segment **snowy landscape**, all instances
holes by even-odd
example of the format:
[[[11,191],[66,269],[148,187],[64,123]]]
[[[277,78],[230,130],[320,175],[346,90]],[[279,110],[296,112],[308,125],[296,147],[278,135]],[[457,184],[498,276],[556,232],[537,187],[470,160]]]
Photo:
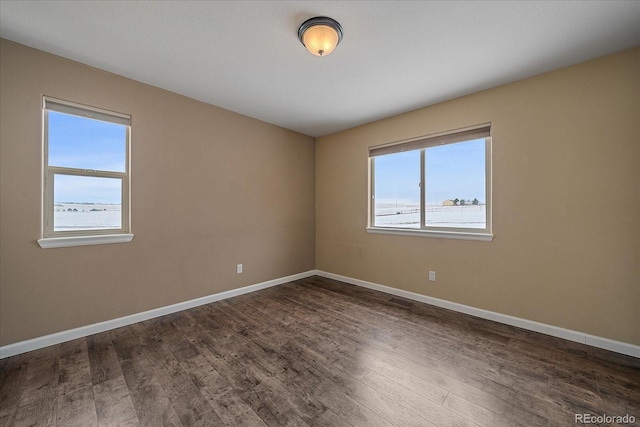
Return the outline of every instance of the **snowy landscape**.
[[[121,226],[121,204],[83,203],[56,203],[54,206],[54,231],[96,230],[113,229],[119,229]]]
[[[426,226],[441,227],[468,228],[474,228],[485,229],[486,205],[482,204],[474,205],[470,204],[459,206],[445,206],[440,204],[436,205],[427,205],[426,210]],[[410,228],[420,229],[420,207],[419,203],[404,202],[382,202],[376,203],[375,210],[375,226],[387,227]]]

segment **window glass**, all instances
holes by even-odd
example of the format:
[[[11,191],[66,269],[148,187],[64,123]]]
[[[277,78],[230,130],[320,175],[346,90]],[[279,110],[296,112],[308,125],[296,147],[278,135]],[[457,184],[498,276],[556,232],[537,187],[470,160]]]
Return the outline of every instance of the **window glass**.
[[[83,169],[122,172],[126,171],[126,126],[58,112],[50,111],[48,115],[49,166]]]
[[[471,141],[442,145],[426,148],[425,152],[426,226],[439,227],[470,228],[477,228],[484,229],[486,225],[486,206],[485,139],[480,139]]]
[[[420,228],[420,151],[410,151],[375,157],[375,170],[374,225],[379,226],[388,226],[407,228]]]
[[[59,174],[54,174],[54,231],[102,230],[107,229],[120,229],[122,225],[122,180],[118,178],[93,177]]]

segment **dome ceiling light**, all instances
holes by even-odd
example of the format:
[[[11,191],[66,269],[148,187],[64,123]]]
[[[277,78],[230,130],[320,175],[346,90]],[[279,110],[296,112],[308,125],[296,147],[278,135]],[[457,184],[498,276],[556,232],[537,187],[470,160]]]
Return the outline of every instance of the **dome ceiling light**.
[[[341,25],[333,19],[328,17],[314,17],[301,24],[298,31],[298,38],[310,53],[316,56],[326,56],[333,52],[342,39],[343,35],[343,31]]]

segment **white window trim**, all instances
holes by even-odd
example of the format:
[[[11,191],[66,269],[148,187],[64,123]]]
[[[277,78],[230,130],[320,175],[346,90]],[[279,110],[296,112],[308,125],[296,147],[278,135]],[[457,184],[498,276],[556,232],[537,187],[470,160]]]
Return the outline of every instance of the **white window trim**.
[[[132,241],[134,235],[130,233],[124,233],[122,234],[96,235],[90,236],[52,237],[54,238],[42,238],[37,241],[41,248],[47,249],[52,248],[83,246],[107,244],[120,243],[127,243]]]
[[[381,151],[389,149],[395,150],[396,146],[417,147],[423,146],[422,150],[427,147],[438,145],[452,136],[454,140],[458,134],[474,134],[476,130],[491,128],[491,123],[479,125],[437,134],[419,137],[369,148],[368,177],[368,220],[366,231],[373,234],[402,235],[449,239],[481,241],[488,242],[493,240],[492,207],[492,136],[486,137],[485,151],[486,215],[486,228],[481,230],[460,228],[439,228],[435,227],[414,229],[409,228],[374,226],[375,217],[373,197],[374,193],[374,182],[373,177],[374,171],[372,151],[377,150]],[[425,196],[424,192],[425,186],[421,185],[421,206],[424,206]],[[424,151],[421,155],[421,175],[424,175]],[[421,209],[421,228],[424,223],[425,209]]]
[[[366,228],[367,233],[378,234],[401,235],[417,236],[438,238],[464,240],[485,241],[492,241],[494,237],[492,233],[480,232],[452,231],[427,230],[421,229],[408,229],[385,227],[372,227],[370,226]]]
[[[42,181],[41,238],[36,241],[41,248],[54,248],[131,242],[134,236],[131,232],[130,191],[130,143],[131,137],[130,116],[123,114],[49,97],[43,95],[42,113],[43,152]],[[126,133],[126,155],[125,172],[92,171],[57,167],[48,165],[48,111],[55,111],[109,122],[127,126]],[[120,229],[95,230],[53,232],[53,179],[55,174],[62,174],[95,177],[116,178],[122,180],[122,221]]]

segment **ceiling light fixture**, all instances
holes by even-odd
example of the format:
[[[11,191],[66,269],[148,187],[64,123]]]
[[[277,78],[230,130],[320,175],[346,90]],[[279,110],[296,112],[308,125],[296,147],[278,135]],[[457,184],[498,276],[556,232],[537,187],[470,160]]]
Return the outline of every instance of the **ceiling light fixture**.
[[[298,37],[301,42],[307,49],[310,53],[316,56],[326,56],[333,52],[342,39],[343,33],[341,25],[333,19],[328,17],[314,17],[301,24],[298,31]]]

